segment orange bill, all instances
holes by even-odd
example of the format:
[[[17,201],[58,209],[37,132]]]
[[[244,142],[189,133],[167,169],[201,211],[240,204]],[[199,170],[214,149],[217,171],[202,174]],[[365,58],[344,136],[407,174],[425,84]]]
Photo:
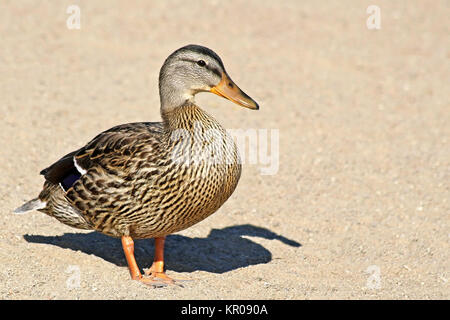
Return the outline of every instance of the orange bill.
[[[222,74],[222,78],[218,85],[217,85],[210,90],[210,92],[214,93],[231,101],[239,105],[250,109],[257,110],[259,109],[259,105],[250,97],[239,88],[231,79],[225,72]]]

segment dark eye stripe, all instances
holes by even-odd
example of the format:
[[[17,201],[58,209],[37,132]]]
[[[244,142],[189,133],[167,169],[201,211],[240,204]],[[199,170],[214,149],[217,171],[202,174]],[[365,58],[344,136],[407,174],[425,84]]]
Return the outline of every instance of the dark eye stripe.
[[[217,69],[209,66],[207,64],[206,68],[215,74],[219,77],[223,77],[222,76],[221,72]]]
[[[205,63],[205,65],[204,67],[215,74],[219,77],[223,77],[222,76],[221,70],[220,72],[219,69],[213,67]],[[198,64],[198,61],[189,59],[181,59],[182,61],[186,61]],[[203,61],[202,59],[201,61]]]

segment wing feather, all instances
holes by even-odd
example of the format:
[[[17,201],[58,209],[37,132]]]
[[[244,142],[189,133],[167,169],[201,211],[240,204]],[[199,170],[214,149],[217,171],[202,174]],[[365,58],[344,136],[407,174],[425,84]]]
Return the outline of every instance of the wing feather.
[[[119,168],[123,169],[132,157],[145,146],[151,147],[151,145],[157,143],[158,137],[162,132],[162,127],[161,123],[130,123],[117,126],[103,132],[98,135],[83,147],[79,149],[69,153],[48,167],[42,170],[40,174],[44,175],[45,179],[55,184],[61,183],[69,175],[80,171],[75,166],[74,159],[79,167],[86,171],[93,167],[99,166],[109,171],[115,171]]]

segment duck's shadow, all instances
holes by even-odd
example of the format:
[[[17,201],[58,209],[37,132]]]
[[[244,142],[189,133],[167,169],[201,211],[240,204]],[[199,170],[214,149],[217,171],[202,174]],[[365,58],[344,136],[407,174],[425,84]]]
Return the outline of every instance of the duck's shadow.
[[[267,229],[247,224],[219,229],[213,229],[207,238],[192,238],[180,235],[171,235],[167,237],[165,249],[165,263],[168,269],[178,272],[206,271],[216,273],[222,273],[246,266],[264,263],[268,263],[272,258],[271,252],[259,244],[242,236],[259,237],[272,240],[278,240],[287,245],[300,248],[300,243],[286,238]],[[89,254],[93,254],[119,266],[126,266],[126,261],[122,250],[121,241],[96,232],[89,233],[66,233],[61,236],[24,235],[24,239],[28,242],[49,244],[82,252]],[[153,241],[145,240],[135,240],[135,253],[137,261],[140,267],[149,267],[153,260]]]

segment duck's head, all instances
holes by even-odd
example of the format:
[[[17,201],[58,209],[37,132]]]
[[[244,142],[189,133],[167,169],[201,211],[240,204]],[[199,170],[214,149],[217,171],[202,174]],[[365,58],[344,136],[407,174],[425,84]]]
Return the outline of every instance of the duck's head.
[[[205,47],[197,45],[188,45],[177,50],[168,57],[161,68],[159,79],[159,85],[161,100],[161,106],[163,110],[169,110],[193,101],[195,94],[202,92],[211,92],[230,100],[239,105],[248,108],[257,110],[259,107],[257,103],[240,89],[231,79],[228,75],[220,58],[215,52]]]

